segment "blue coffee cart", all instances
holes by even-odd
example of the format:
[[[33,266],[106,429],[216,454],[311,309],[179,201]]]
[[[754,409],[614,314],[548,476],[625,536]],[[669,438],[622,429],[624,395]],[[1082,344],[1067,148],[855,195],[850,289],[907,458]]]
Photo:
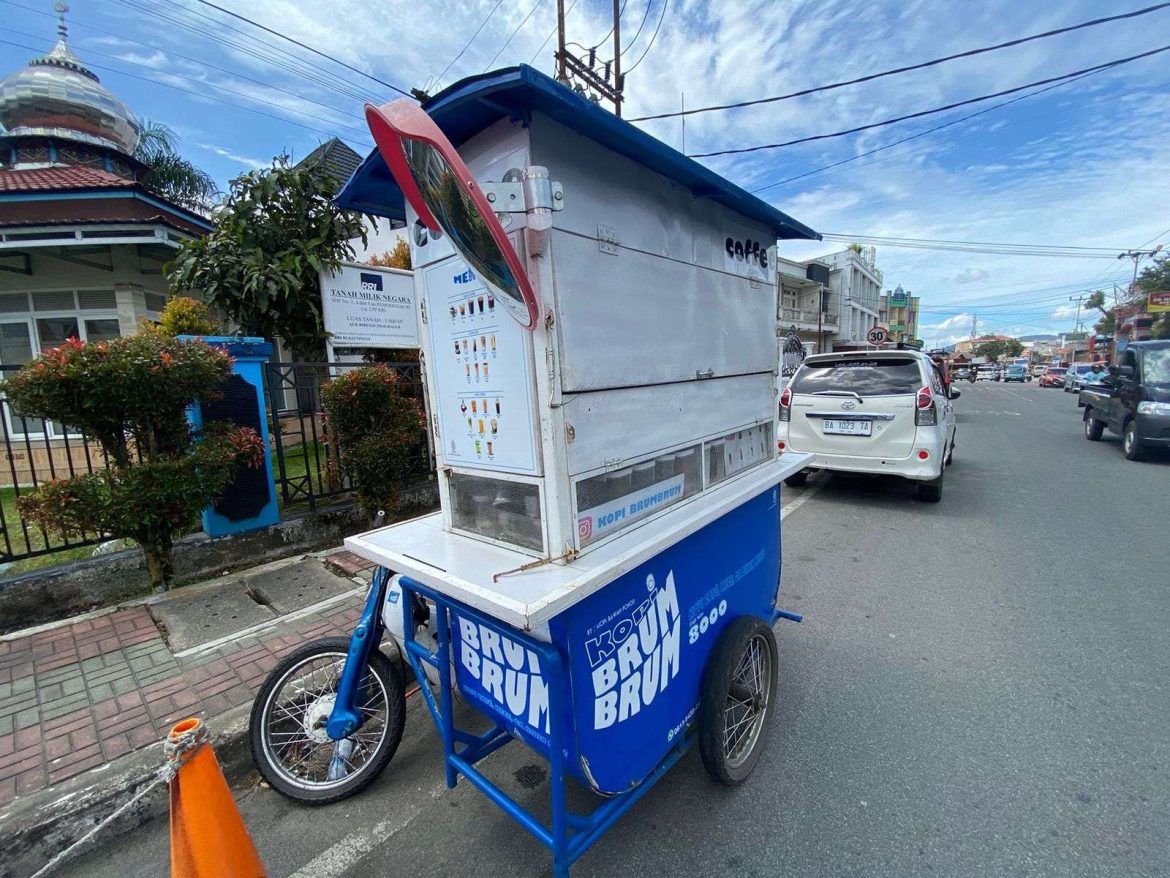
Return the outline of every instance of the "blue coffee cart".
[[[341,192],[339,204],[403,223],[411,246],[429,412],[438,469],[440,511],[347,539],[348,549],[380,565],[353,638],[307,644],[274,669],[253,710],[252,743],[259,766],[274,788],[301,802],[333,802],[369,784],[388,763],[403,731],[403,676],[377,647],[387,631],[412,671],[441,734],[448,786],[465,777],[552,851],[554,875],[567,875],[569,866],[695,742],[711,775],[726,785],[745,781],[761,754],[777,701],[776,620],[800,618],[779,609],[781,481],[801,471],[809,459],[777,450],[778,352],[775,240],[819,237],[807,227],[537,71],[521,66],[463,80],[420,106],[404,100],[365,111],[378,146]],[[551,763],[552,825],[539,821],[490,780],[477,763],[514,739]],[[606,798],[591,814],[574,813],[566,805],[566,785],[572,781]],[[457,697],[490,721],[489,731],[469,733],[454,721]]]

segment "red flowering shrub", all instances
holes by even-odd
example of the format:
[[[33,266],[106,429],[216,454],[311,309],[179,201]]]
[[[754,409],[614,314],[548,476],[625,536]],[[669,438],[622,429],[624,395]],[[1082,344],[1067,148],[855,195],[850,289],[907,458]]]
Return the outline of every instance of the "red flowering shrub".
[[[240,464],[260,465],[264,446],[256,432],[220,424],[206,424],[202,436],[194,436],[185,414],[189,404],[214,399],[217,387],[230,376],[231,358],[201,342],[182,342],[155,332],[89,344],[73,339],[27,363],[14,377],[0,384],[14,410],[22,415],[65,423],[99,443],[109,460],[107,470],[48,482],[17,501],[20,512],[28,520],[66,536],[93,531],[136,540],[143,549],[153,586],[160,589],[173,583],[173,539],[231,482]]]
[[[393,369],[383,366],[370,366],[353,370],[325,385],[322,390],[322,402],[332,434],[330,440],[337,448],[342,471],[352,479],[361,509],[371,517],[381,510],[391,510],[396,506],[402,486],[416,464],[425,444],[425,415],[416,399],[403,395],[399,377]]]

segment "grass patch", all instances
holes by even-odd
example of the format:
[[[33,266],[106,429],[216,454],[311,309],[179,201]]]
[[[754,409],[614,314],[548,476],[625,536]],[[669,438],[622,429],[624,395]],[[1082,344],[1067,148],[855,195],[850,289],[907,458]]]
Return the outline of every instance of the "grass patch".
[[[0,500],[7,540],[0,539],[0,550],[7,554],[10,548],[13,555],[20,555],[62,545],[64,541],[58,535],[51,533],[45,534],[37,527],[31,525],[27,526],[27,538],[16,504],[17,491],[12,487],[1,487]],[[90,557],[94,551],[95,545],[87,545],[62,550],[43,555],[12,562],[0,569],[0,575],[9,576],[45,567]],[[30,489],[22,489],[22,494],[28,494]]]

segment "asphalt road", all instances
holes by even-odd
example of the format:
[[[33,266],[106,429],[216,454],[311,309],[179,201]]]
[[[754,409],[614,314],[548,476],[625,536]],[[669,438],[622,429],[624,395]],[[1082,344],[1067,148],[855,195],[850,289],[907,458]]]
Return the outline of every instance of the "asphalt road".
[[[584,857],[572,871],[576,878],[669,874],[673,876],[1170,875],[1170,577],[1167,572],[1170,460],[1126,462],[1116,436],[1096,444],[1084,440],[1074,397],[1056,390],[982,382],[960,387],[958,445],[940,505],[920,504],[908,485],[891,479],[813,478],[806,488],[785,491],[783,605],[806,615],[805,624],[780,623],[780,706],[767,751],[750,781],[734,791],[715,786],[692,752]],[[294,807],[269,790],[256,788],[241,796],[241,807],[272,876],[538,876],[550,872],[546,852],[466,783],[450,792],[442,785],[435,731],[416,710],[399,754],[376,786],[354,800],[321,810]],[[166,825],[160,822],[74,864],[64,874],[114,878],[167,873]],[[490,774],[530,806],[548,796],[542,762],[515,744],[492,756]]]

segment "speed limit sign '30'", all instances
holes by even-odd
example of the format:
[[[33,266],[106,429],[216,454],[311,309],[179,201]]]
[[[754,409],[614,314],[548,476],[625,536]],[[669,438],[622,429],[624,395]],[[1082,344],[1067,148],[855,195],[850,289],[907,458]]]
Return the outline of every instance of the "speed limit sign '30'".
[[[882,345],[887,339],[888,335],[887,328],[880,326],[875,326],[868,331],[867,340],[871,345]]]

